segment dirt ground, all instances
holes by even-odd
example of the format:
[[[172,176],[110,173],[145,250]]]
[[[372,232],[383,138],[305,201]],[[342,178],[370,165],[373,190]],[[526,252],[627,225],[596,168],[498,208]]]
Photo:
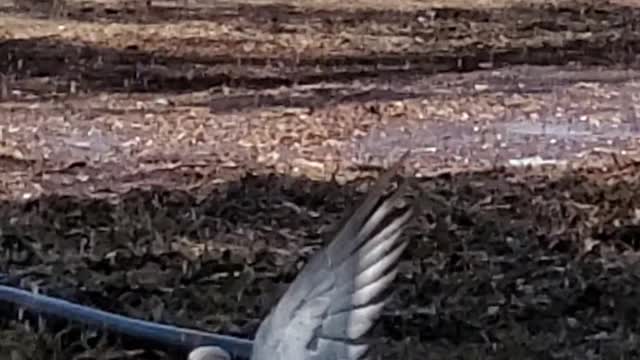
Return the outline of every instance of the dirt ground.
[[[640,153],[640,108],[640,5],[632,1],[426,1],[410,0],[341,2],[329,0],[215,2],[200,0],[154,2],[80,1],[54,2],[18,0],[0,4],[0,271],[10,275],[9,283],[134,317],[251,337],[262,318],[311,253],[327,239],[337,220],[359,200],[378,170],[410,147],[414,152],[403,172],[422,211],[407,232],[413,244],[404,258],[392,301],[373,333],[381,359],[628,359],[640,357]],[[184,357],[110,335],[53,322],[18,321],[15,308],[0,307],[0,359],[179,359]]]

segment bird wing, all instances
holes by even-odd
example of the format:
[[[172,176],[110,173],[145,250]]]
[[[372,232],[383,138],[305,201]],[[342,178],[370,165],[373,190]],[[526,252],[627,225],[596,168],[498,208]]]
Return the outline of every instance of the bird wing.
[[[399,207],[401,193],[400,188],[388,195],[382,195],[407,154],[407,152],[394,166],[381,176],[359,208],[351,215],[328,246],[314,256],[290,286],[283,297],[259,327],[254,342],[252,360],[278,360],[285,359],[308,360],[312,359],[335,360],[357,360],[365,357],[370,347],[361,339],[375,323],[388,299],[389,286],[396,276],[399,259],[408,242],[399,237],[413,214],[412,206]]]

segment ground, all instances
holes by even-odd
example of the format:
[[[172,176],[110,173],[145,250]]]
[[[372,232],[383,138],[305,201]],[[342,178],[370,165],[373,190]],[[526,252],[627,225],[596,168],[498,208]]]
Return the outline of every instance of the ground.
[[[640,169],[638,116],[640,31],[640,6],[633,1],[514,1],[322,0],[217,2],[193,0],[145,3],[108,1],[20,2],[0,4],[0,270],[9,276],[7,282],[118,313],[180,325],[251,337],[265,314],[311,253],[328,239],[336,222],[359,201],[378,171],[410,147],[414,152],[402,172],[421,211],[406,234],[412,245],[404,257],[391,302],[372,334],[382,359],[626,359],[640,357],[640,266]],[[151,359],[182,358],[146,346],[48,321],[46,327],[19,319],[13,308],[0,308],[0,359]]]

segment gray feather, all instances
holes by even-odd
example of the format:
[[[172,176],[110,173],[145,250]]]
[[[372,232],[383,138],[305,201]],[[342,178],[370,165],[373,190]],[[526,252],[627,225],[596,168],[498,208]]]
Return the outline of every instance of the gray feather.
[[[287,360],[291,359],[320,360],[361,360],[367,355],[369,347],[362,338],[374,325],[388,299],[388,290],[397,273],[398,260],[408,243],[399,237],[413,214],[412,207],[405,207],[397,214],[401,196],[400,188],[385,198],[383,193],[405,156],[379,179],[361,205],[343,225],[329,245],[313,257],[294,281],[280,301],[259,327],[254,343],[252,360]]]

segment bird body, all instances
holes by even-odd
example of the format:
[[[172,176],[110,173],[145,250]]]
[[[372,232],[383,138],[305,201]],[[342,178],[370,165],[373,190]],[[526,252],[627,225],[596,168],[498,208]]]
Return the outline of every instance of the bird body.
[[[382,175],[357,210],[350,216],[327,246],[312,257],[259,327],[254,340],[250,340],[139,320],[6,286],[0,286],[0,302],[8,302],[35,311],[111,330],[126,335],[189,350],[189,360],[202,360],[234,358],[256,360],[360,360],[368,356],[369,344],[362,338],[373,326],[388,299],[389,288],[397,273],[399,258],[408,244],[400,236],[413,214],[412,206],[401,206],[400,188],[385,196],[385,189],[408,153],[406,153],[394,166]]]
[[[216,346],[201,346],[203,347],[198,347],[189,353],[188,360],[231,360],[231,356],[228,352],[221,348]]]

